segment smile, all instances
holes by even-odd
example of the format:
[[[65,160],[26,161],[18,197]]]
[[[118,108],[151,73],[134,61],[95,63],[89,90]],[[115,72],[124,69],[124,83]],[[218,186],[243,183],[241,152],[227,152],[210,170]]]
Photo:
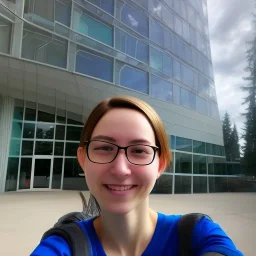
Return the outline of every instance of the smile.
[[[116,191],[126,191],[131,189],[135,186],[133,185],[125,185],[127,186],[123,185],[125,186],[120,185],[116,186],[118,185],[105,185],[108,189]]]

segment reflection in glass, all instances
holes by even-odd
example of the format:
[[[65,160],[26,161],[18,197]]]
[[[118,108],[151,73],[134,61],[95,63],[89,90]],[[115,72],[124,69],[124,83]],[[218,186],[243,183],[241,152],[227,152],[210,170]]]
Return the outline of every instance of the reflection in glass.
[[[179,176],[175,175],[175,192],[173,193],[178,194],[190,194],[191,192],[191,180],[192,176]]]
[[[176,80],[181,81],[181,66],[180,62],[175,59],[173,59],[173,76]]]
[[[56,125],[56,130],[55,139],[58,140],[64,140],[65,132],[65,126],[63,125]]]
[[[79,127],[67,126],[67,129],[66,140],[76,141],[80,141],[81,134],[83,129],[83,127]]]
[[[8,54],[10,53],[11,38],[12,28],[12,24],[4,19],[0,19],[0,35],[1,41],[0,48],[0,52]]]
[[[226,177],[208,177],[209,181],[209,191],[210,193],[214,193],[218,192],[219,193],[224,192],[228,192],[228,188],[227,179]]]
[[[66,143],[65,157],[66,156],[76,156],[78,147],[79,147],[79,143],[77,142],[78,143],[73,143],[70,142]]]
[[[149,55],[151,56],[150,61],[150,66],[160,71],[163,71],[163,54],[159,51],[154,48],[151,47],[150,50],[151,54]]]
[[[55,142],[55,146],[54,155],[57,156],[63,156],[64,148],[64,142]]]
[[[34,166],[34,173],[33,188],[49,188],[50,180],[51,162],[53,160],[49,159],[35,159]]]
[[[19,189],[30,189],[31,175],[32,158],[21,158],[20,172],[19,181]]]
[[[26,103],[25,116],[25,120],[30,121],[35,121],[36,117],[36,103],[28,101]]]
[[[14,113],[13,118],[17,120],[23,120],[24,110],[24,104],[22,100],[16,99],[15,98],[15,102]]]
[[[19,158],[8,157],[8,164],[6,176],[5,187],[5,192],[10,191],[16,191],[17,185],[17,181],[19,165]]]
[[[151,19],[150,20],[150,39],[159,45],[163,47],[164,45],[164,28],[158,24],[155,20]]]
[[[55,122],[55,111],[54,107],[49,106],[41,104],[38,104],[38,115],[37,120],[43,122]]]
[[[53,139],[54,133],[54,126],[53,124],[37,123],[37,129],[36,138],[41,139]]]
[[[21,122],[12,122],[12,132],[11,137],[14,138],[21,138],[22,124]]]
[[[188,139],[180,137],[176,137],[176,149],[182,151],[192,152],[192,140],[190,139]]]
[[[82,115],[72,112],[68,111],[67,114],[68,118],[67,119],[67,123],[70,124],[79,125],[83,125],[84,123],[83,124],[83,119]],[[78,113],[78,108],[77,111]]]
[[[193,179],[193,193],[207,193],[207,177],[194,176]]]
[[[205,143],[200,141],[197,141],[193,140],[193,152],[196,153],[206,154],[206,150]]]
[[[114,0],[103,0],[105,1],[97,0],[87,0],[90,2],[96,5],[107,12],[113,15],[114,13]]]
[[[187,173],[191,174],[192,172],[192,155],[190,154],[185,154],[176,152],[175,155],[175,173]]]
[[[172,135],[170,136],[169,137],[169,145],[171,145],[171,150],[177,149],[176,148],[176,137]]]
[[[21,140],[17,139],[11,139],[9,153],[10,156],[19,156],[20,154],[20,148]]]
[[[60,189],[61,187],[61,178],[62,172],[63,158],[54,158],[53,168],[52,185],[52,189]]]
[[[22,143],[22,155],[33,155],[33,149],[34,141],[27,141],[23,140]]]
[[[156,194],[172,194],[172,183],[173,177],[172,175],[168,175],[162,174],[157,180],[153,189],[151,193]]]
[[[35,128],[35,123],[24,123],[23,134],[23,138],[32,138],[30,139],[34,138]]]
[[[159,78],[159,77],[152,75],[151,76],[151,93],[152,97],[160,99],[171,102],[172,100],[172,84],[164,80]]]
[[[45,141],[36,141],[35,151],[35,155],[52,155],[53,153],[53,142]]]
[[[180,105],[180,87],[174,84],[173,85],[173,100],[176,104]]]
[[[193,155],[193,174],[207,174],[206,159],[206,157],[205,156]]]
[[[165,53],[163,60],[163,72],[171,77],[173,76],[173,71],[172,73],[173,67],[172,62],[172,58],[166,54]]]
[[[65,124],[66,122],[66,111],[62,109],[57,108],[57,115],[56,119],[57,117],[56,121],[57,123],[61,123]]]
[[[65,159],[64,170],[63,189],[66,190],[88,190],[88,189],[84,175],[84,173],[79,164],[76,158],[67,158]]]
[[[61,23],[67,26],[68,27],[70,26],[71,8],[71,7],[66,5],[66,1],[64,4],[62,1],[58,0],[55,3],[55,20],[56,20]]]
[[[79,51],[76,56],[76,72],[82,73],[87,75],[111,82],[113,81],[113,64],[112,60],[83,51]]]

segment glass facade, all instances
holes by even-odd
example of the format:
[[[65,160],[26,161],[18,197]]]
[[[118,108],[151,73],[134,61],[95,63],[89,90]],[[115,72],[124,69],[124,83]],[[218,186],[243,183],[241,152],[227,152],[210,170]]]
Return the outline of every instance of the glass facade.
[[[176,105],[201,114],[218,121],[219,117],[213,74],[208,28],[206,1],[202,0],[196,1],[199,5],[193,6],[194,1],[176,0],[136,0],[132,1],[110,0],[99,1],[95,0],[25,0],[23,15],[20,48],[20,58],[26,61],[39,63],[89,77],[96,81],[104,81],[117,88],[123,88],[155,100],[167,103],[170,109]],[[65,100],[59,100],[57,90],[51,101],[41,100],[39,96],[33,100],[15,100],[5,190],[10,191],[29,189],[87,189],[83,173],[76,160],[76,153],[84,120],[83,111],[79,105],[74,108],[69,106],[67,94]],[[223,146],[211,144],[206,141],[195,140],[170,134],[170,143],[174,162],[157,181],[152,193],[201,193],[240,190],[235,188],[236,178],[241,172],[236,164],[226,164]],[[15,21],[3,14],[0,19],[0,53],[12,56],[13,37]]]

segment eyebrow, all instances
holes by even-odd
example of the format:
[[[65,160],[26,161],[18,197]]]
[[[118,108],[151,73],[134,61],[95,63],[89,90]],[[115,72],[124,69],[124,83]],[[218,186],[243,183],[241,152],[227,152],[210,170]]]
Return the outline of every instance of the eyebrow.
[[[115,140],[113,137],[102,135],[98,135],[94,137],[90,140],[105,140],[111,142],[116,142],[116,138]],[[135,139],[128,142],[132,144],[135,143],[133,144],[140,143],[145,143],[151,145],[149,144],[153,144],[148,141],[149,140],[143,139]]]

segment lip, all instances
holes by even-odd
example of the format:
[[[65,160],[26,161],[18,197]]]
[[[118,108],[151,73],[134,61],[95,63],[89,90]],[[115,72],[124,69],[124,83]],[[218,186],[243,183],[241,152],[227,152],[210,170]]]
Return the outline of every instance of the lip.
[[[104,184],[104,188],[112,195],[117,196],[126,196],[131,194],[136,189],[137,185],[128,185],[112,184]],[[133,186],[130,189],[126,190],[112,190],[107,187],[107,185],[115,186],[119,187],[128,186]]]

